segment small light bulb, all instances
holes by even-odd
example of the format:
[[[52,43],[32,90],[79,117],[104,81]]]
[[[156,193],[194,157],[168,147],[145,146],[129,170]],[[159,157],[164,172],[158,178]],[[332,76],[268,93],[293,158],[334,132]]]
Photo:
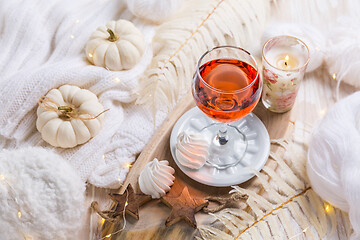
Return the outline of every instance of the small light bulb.
[[[121,80],[117,77],[116,76],[113,80],[115,83],[119,83],[120,81]]]
[[[4,180],[5,178],[5,176],[1,174],[0,177],[1,180]]]
[[[118,181],[121,182],[121,178],[122,177],[118,176]]]
[[[326,113],[327,109],[325,108],[326,109],[322,109],[320,112],[320,116],[324,116]]]
[[[332,77],[335,81],[336,77],[336,75],[337,74],[333,73]]]
[[[69,36],[73,39],[76,37],[73,35]]]
[[[104,237],[109,238],[110,238],[112,234],[109,234]]]
[[[125,202],[125,207],[128,206],[128,202]]]
[[[325,203],[325,210],[328,214],[331,210],[331,208],[330,204]]]
[[[77,19],[75,20],[75,24],[79,23],[80,21],[81,20]]]
[[[103,225],[105,223],[105,219],[103,217],[101,220],[101,225]]]
[[[305,233],[308,229],[309,228],[306,228],[302,231]]]
[[[93,54],[89,53],[88,55],[91,59],[93,56]]]
[[[20,211],[18,211],[18,218],[20,219],[22,215]]]
[[[102,155],[102,158],[105,159],[107,157],[104,155]]]
[[[130,162],[126,162],[128,163],[125,163],[125,167],[129,168],[133,166],[132,165]]]

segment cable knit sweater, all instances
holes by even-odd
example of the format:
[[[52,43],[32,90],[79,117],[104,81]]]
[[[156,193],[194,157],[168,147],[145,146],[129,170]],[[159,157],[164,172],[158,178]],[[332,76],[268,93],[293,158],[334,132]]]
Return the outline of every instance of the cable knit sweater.
[[[0,61],[0,147],[5,148],[16,148],[27,145],[34,146],[43,146],[52,150],[54,148],[43,141],[35,126],[36,117],[37,100],[53,88],[57,88],[64,84],[71,84],[88,89],[97,95],[104,107],[111,109],[105,115],[105,120],[101,132],[87,143],[71,149],[56,149],[78,172],[82,179],[100,187],[117,187],[125,178],[128,171],[125,163],[134,161],[135,156],[144,146],[151,136],[154,130],[154,126],[151,115],[143,107],[133,104],[134,96],[131,91],[137,86],[139,77],[147,67],[152,57],[151,41],[155,31],[155,26],[142,22],[131,15],[126,9],[124,1],[118,0],[50,0],[18,0],[6,1],[2,0],[0,6],[0,44],[1,48]],[[91,65],[85,58],[84,47],[91,33],[99,26],[111,20],[116,20],[121,18],[127,19],[134,22],[144,35],[147,47],[144,55],[139,63],[129,71],[109,71],[101,67]]]

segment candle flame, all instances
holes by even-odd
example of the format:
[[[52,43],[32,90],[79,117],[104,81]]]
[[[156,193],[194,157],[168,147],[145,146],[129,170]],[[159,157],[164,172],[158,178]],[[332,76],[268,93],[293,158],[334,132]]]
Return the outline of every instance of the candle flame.
[[[287,54],[285,57],[285,61],[288,61],[289,60],[289,56]]]

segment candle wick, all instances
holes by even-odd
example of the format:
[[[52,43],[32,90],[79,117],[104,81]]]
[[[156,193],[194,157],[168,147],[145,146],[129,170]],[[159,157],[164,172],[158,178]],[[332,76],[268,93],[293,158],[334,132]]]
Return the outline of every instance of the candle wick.
[[[285,66],[288,66],[287,62],[285,61],[284,65],[285,63]]]

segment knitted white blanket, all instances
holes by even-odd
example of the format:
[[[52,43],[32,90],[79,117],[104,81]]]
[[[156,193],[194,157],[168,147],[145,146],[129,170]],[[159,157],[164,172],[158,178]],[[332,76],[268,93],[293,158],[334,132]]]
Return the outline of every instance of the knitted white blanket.
[[[53,149],[67,159],[78,172],[82,179],[100,187],[119,187],[119,177],[121,182],[125,179],[128,169],[125,164],[134,160],[134,155],[140,151],[153,133],[154,127],[151,116],[143,107],[132,104],[127,104],[135,100],[132,91],[137,85],[139,76],[144,72],[152,57],[151,41],[155,31],[155,26],[133,18],[131,14],[126,10],[124,1],[118,0],[50,0],[16,0],[12,1],[0,0],[0,44],[1,48],[0,61],[0,107],[0,147],[5,148],[18,148],[26,145],[37,146]],[[66,149],[54,148],[43,141],[35,126],[36,116],[37,100],[53,88],[57,88],[64,84],[71,84],[88,89],[98,95],[100,101],[105,107],[111,109],[106,114],[102,131],[94,138],[87,143],[72,149]],[[91,65],[86,59],[84,52],[84,46],[91,33],[99,26],[110,20],[116,20],[121,18],[131,20],[144,34],[147,46],[146,51],[140,63],[128,71],[109,71],[101,67]]]

